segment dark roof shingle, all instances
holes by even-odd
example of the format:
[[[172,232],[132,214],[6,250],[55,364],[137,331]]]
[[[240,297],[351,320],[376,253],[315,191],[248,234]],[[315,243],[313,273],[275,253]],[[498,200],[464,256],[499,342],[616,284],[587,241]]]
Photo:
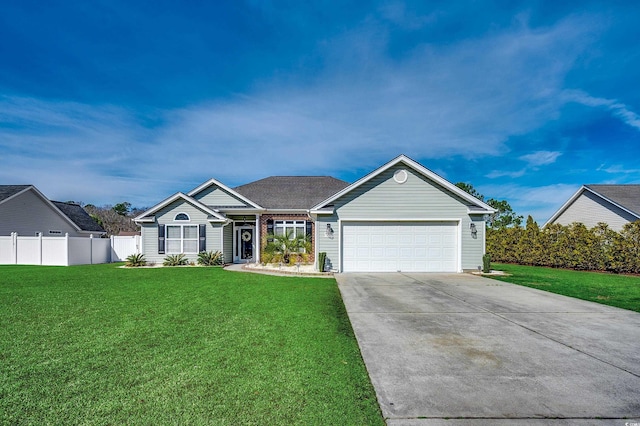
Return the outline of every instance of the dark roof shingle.
[[[33,185],[0,185],[0,201],[2,201],[18,193],[27,188],[31,187]]]
[[[589,189],[612,201],[637,215],[640,215],[640,184],[613,185],[601,184],[584,185]]]
[[[308,209],[321,202],[347,187],[350,183],[328,176],[273,176],[233,188],[236,192],[265,208],[272,209]]]
[[[50,201],[83,231],[99,232],[102,233],[106,232],[80,205],[73,203],[69,203],[54,201]]]

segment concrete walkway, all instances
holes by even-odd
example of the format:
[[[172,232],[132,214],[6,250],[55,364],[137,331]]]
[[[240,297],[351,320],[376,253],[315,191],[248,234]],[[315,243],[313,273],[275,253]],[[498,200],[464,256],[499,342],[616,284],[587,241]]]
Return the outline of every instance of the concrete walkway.
[[[467,274],[391,274],[338,274],[336,278],[384,416],[389,425],[482,425],[603,424],[640,426],[640,314]]]

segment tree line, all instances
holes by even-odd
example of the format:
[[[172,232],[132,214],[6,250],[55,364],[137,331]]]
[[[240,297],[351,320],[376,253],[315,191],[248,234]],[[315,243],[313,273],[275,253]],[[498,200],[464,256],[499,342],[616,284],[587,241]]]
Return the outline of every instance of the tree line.
[[[145,208],[133,208],[129,202],[124,202],[111,205],[96,206],[92,204],[87,204],[79,203],[92,218],[106,230],[108,236],[117,235],[121,232],[135,232],[140,231],[140,226],[134,223],[132,219],[147,209]]]
[[[582,270],[608,271],[618,273],[640,273],[640,221],[626,224],[619,233],[610,229],[607,224],[601,223],[590,229],[581,223],[573,223],[569,225],[551,224],[541,229],[529,215],[525,227],[507,227],[487,230],[486,247],[492,261],[518,264]]]

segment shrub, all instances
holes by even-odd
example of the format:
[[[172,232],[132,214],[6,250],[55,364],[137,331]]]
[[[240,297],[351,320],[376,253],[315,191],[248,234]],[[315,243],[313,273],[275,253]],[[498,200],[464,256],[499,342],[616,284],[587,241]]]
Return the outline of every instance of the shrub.
[[[640,221],[626,224],[620,232],[613,231],[603,222],[590,229],[581,223],[573,223],[569,225],[552,224],[540,229],[532,219],[527,221],[526,228],[513,227],[487,231],[487,252],[491,254],[493,261],[582,270],[601,270],[619,273],[640,273]]]
[[[188,264],[188,260],[185,255],[186,254],[176,254],[174,255],[169,255],[164,258],[163,265],[166,266],[181,266],[186,265]]]
[[[138,267],[145,266],[147,263],[146,259],[144,258],[144,254],[137,253],[139,254],[132,254],[127,257],[126,260],[125,266],[130,267]]]
[[[491,255],[489,254],[485,254],[482,259],[483,263],[483,272],[485,273],[489,273],[491,270]]]
[[[320,252],[318,255],[318,268],[319,272],[324,272],[326,260],[326,252]]]
[[[204,266],[219,266],[223,264],[223,254],[219,251],[208,251],[210,252],[203,251],[198,254],[198,258],[197,263]]]

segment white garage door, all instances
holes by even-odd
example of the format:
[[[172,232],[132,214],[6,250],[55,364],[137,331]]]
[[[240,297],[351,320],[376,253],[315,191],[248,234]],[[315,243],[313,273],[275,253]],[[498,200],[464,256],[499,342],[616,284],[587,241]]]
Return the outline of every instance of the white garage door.
[[[456,272],[458,251],[457,246],[457,223],[453,222],[347,222],[343,223],[342,252],[344,272]]]

